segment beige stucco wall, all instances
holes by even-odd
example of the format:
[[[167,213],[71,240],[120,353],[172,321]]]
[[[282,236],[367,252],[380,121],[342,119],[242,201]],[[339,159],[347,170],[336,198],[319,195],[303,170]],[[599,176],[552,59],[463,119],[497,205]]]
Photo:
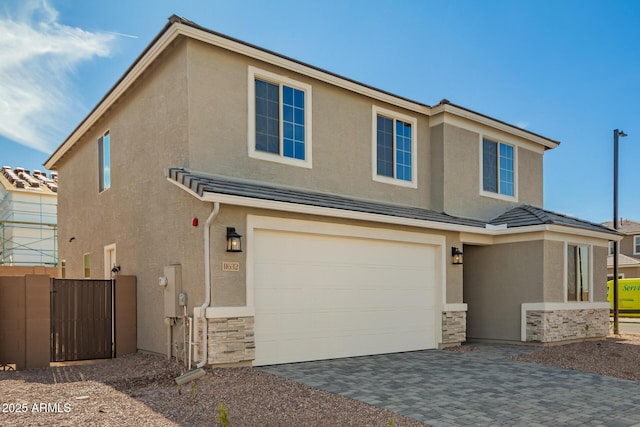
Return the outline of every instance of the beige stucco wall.
[[[516,341],[520,340],[520,328],[521,302],[540,302],[543,298],[543,283],[544,241],[531,241],[529,242],[500,244],[491,246],[465,246],[464,257],[464,302],[468,304],[467,321],[467,338],[474,339],[509,340]]]
[[[630,236],[624,236],[624,237],[619,243],[619,252],[628,256],[636,258],[640,258],[640,255],[634,255],[634,249],[635,249],[633,244],[634,240],[634,236],[632,235],[628,235]]]
[[[351,196],[423,207],[430,207],[429,165],[430,157],[428,118],[423,115],[376,102],[371,99],[283,69],[191,40],[188,45],[189,65],[189,116],[190,166],[193,170],[341,194]],[[251,158],[248,154],[248,65],[312,85],[312,169]],[[372,104],[417,118],[417,136],[418,188],[409,188],[372,181]]]
[[[640,276],[640,266],[637,267],[619,268],[619,274],[624,274],[624,278],[639,278]],[[607,268],[607,273],[612,276],[613,276],[613,268]]]
[[[543,274],[543,298],[538,302],[564,302],[565,298],[563,284],[565,272],[564,266],[565,260],[565,243],[560,241],[552,240],[543,240],[544,251]]]
[[[498,138],[491,135],[486,136],[508,143],[519,143],[517,150],[518,196],[517,200],[504,200],[480,194],[480,145],[482,129],[470,130],[444,123],[431,127],[431,155],[432,153],[431,166],[432,179],[431,183],[432,205],[434,209],[441,210],[452,215],[488,220],[517,205],[528,204],[541,207],[543,203],[543,180],[542,167],[543,155],[524,147],[521,142],[506,137]]]
[[[191,217],[199,217],[203,223],[211,207],[185,196],[185,192],[166,181],[163,170],[169,166],[187,166],[188,152],[187,142],[186,73],[186,52],[177,47],[166,54],[161,62],[154,66],[154,72],[145,74],[134,86],[82,139],[58,164],[60,191],[58,199],[59,219],[59,258],[66,261],[67,278],[83,278],[83,253],[91,254],[91,278],[104,278],[104,246],[116,244],[116,261],[121,267],[120,275],[137,275],[138,325],[138,347],[147,351],[164,352],[165,333],[162,290],[157,284],[165,265],[177,263],[183,265],[183,281],[190,303],[203,300],[202,228],[191,227]],[[98,193],[98,169],[97,140],[108,129],[111,135],[111,189]]]
[[[431,200],[431,209],[441,212],[445,212],[445,196],[444,192],[445,186],[444,181],[445,175],[444,148],[444,130],[445,126],[443,124],[434,126],[430,129],[431,141],[431,159],[430,168],[431,178],[430,182]]]
[[[608,251],[608,246],[594,246],[593,249],[593,293],[594,291],[593,300],[596,301],[607,301],[607,272],[606,263]]]

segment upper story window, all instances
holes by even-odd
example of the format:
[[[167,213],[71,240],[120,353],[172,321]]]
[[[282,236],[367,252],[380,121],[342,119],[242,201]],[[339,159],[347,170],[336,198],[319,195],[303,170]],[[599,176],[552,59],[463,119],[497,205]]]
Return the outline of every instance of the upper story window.
[[[86,278],[91,278],[91,272],[90,265],[91,267],[90,257],[90,253],[85,253],[83,256],[83,277]]]
[[[608,245],[608,255],[613,255],[614,253],[614,246],[615,242],[610,241]]]
[[[567,269],[567,301],[589,301],[590,285],[591,285],[590,274],[590,250],[588,245],[578,245],[568,244],[567,247],[566,265]]]
[[[311,142],[311,86],[273,73],[249,67],[249,153],[251,157],[293,165],[311,168],[312,163]]]
[[[99,191],[101,192],[110,188],[110,134],[108,130],[105,134],[98,139],[98,148],[99,170]]]
[[[640,236],[635,236],[634,235],[633,240],[634,255],[640,255]]]
[[[482,138],[482,191],[484,195],[491,195],[495,197],[511,199],[516,198],[516,151],[514,146],[504,143],[485,138]]]
[[[383,182],[417,188],[416,152],[417,130],[417,122],[415,118],[374,106],[372,115],[373,129],[372,147],[373,159],[373,180]]]

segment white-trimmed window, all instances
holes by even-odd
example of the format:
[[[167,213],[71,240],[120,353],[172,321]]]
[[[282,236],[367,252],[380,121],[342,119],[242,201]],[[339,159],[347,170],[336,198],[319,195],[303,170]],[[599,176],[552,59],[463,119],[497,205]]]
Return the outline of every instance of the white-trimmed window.
[[[106,131],[98,140],[98,157],[99,179],[99,193],[110,188],[111,179],[110,176],[110,132]]]
[[[582,301],[589,301],[591,291],[591,251],[589,245],[567,243],[566,256],[566,268],[567,302]]]
[[[636,255],[640,255],[640,235],[638,235],[633,237],[633,246],[634,250],[633,254]]]
[[[517,199],[517,148],[514,146],[489,137],[481,137],[481,194],[494,197],[510,200]]]
[[[85,253],[83,256],[83,277],[86,278],[91,278],[91,268],[90,253]]]
[[[249,95],[249,125],[248,136],[250,157],[297,166],[312,168],[312,90],[310,85],[282,76],[253,67],[249,67],[248,91]]]
[[[613,255],[614,253],[614,248],[615,242],[611,241],[610,241],[608,245],[608,255]]]
[[[416,164],[417,154],[417,122],[416,118],[375,106],[372,107],[372,159],[373,177],[375,181],[416,188],[417,184],[417,168]]]

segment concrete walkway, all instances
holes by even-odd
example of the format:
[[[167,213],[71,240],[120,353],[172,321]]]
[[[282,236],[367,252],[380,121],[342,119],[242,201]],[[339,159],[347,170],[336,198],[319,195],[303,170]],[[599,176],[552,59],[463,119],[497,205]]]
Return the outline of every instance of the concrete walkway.
[[[463,426],[596,426],[619,427],[640,426],[640,383],[563,369],[510,360],[509,356],[530,351],[529,347],[504,345],[474,344],[475,350],[463,353],[447,351],[432,350],[261,367],[263,371],[294,380],[327,391],[343,395],[394,411],[436,427]]]

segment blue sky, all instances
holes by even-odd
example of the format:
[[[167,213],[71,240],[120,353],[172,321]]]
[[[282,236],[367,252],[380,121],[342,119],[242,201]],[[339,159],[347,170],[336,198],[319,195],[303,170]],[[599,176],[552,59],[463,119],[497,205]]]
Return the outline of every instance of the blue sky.
[[[640,127],[637,105],[640,99],[640,1],[460,0],[443,1],[397,0],[381,1],[225,0],[0,0],[0,164],[38,169],[118,79],[174,13],[206,27],[416,101],[435,106],[441,98],[562,142],[560,147],[544,154],[545,208],[596,222],[612,220],[613,128],[623,129],[629,136],[620,140],[620,216],[640,220],[640,187],[636,172],[640,153]]]

